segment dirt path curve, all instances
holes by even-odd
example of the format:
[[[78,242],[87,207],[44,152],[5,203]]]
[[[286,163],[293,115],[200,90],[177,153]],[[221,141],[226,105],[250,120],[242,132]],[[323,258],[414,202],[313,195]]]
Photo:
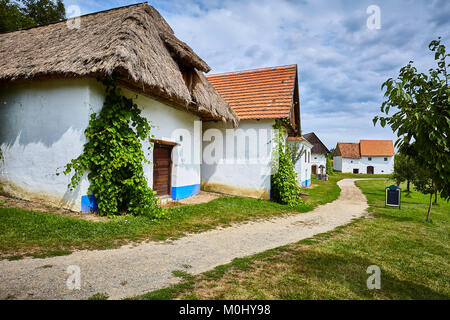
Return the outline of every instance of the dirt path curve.
[[[78,251],[70,255],[43,259],[34,259],[28,258],[16,261],[0,260],[0,299],[85,299],[96,293],[106,293],[113,299],[133,296],[164,287],[179,280],[171,275],[173,270],[181,270],[189,265],[187,272],[195,274],[209,270],[218,265],[229,263],[233,258],[246,256],[291,243],[331,230],[338,226],[349,223],[353,219],[365,215],[368,206],[365,196],[354,184],[355,179],[344,179],[337,183],[342,190],[339,198],[333,202],[319,207],[310,212],[232,226],[191,235],[169,243],[150,242],[140,244],[134,247],[128,246],[110,250]],[[73,264],[81,269],[81,290],[69,290],[66,284],[69,274],[66,269]]]

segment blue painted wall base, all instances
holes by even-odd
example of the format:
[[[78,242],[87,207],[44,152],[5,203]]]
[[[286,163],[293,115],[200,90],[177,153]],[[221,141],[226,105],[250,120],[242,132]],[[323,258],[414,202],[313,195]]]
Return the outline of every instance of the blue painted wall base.
[[[199,193],[200,191],[200,184],[197,184],[193,185],[177,187],[172,187],[171,192],[171,198],[174,200],[180,200],[194,195]]]
[[[81,211],[84,213],[98,212],[98,206],[95,197],[92,195],[86,195],[81,197]]]
[[[302,187],[309,187],[311,184],[311,179],[307,179],[309,180],[302,181],[301,184]]]

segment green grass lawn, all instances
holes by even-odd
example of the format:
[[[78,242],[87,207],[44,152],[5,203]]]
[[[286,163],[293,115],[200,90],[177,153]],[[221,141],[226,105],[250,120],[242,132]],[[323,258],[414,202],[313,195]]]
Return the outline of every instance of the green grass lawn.
[[[357,174],[349,173],[335,172],[334,175],[335,177],[344,178],[389,178],[392,176],[389,174]]]
[[[0,257],[12,259],[18,259],[25,255],[40,257],[69,254],[74,249],[104,249],[116,247],[131,241],[152,240],[162,240],[179,238],[188,233],[202,232],[220,226],[227,226],[232,223],[272,217],[278,215],[296,212],[305,212],[320,204],[332,201],[339,196],[340,190],[336,183],[340,179],[336,177],[327,182],[321,181],[313,182],[319,186],[306,190],[310,195],[306,204],[294,209],[290,207],[269,201],[240,197],[222,197],[205,204],[187,205],[169,208],[168,218],[157,222],[141,217],[126,216],[117,218],[107,222],[94,222],[48,213],[41,213],[12,208],[0,208]]]
[[[343,178],[339,175],[335,175],[333,176],[329,176],[329,181],[316,180],[314,177],[312,180],[312,185],[317,185],[312,188],[306,188],[302,191],[310,195],[307,200],[307,203],[315,207],[318,205],[325,204],[333,201],[338,198],[341,189],[337,186],[337,182]]]
[[[428,197],[417,192],[413,192],[410,198],[403,197],[403,205],[401,210],[394,208],[384,208],[384,188],[388,181],[357,181],[357,183],[368,199],[372,216],[359,219],[348,225],[315,237],[245,258],[236,259],[230,264],[217,267],[213,270],[195,276],[179,271],[173,274],[182,278],[182,283],[163,289],[136,298],[141,299],[340,299],[450,299],[450,204],[442,200],[433,208],[431,224],[425,222]],[[381,290],[367,290],[366,282],[369,275],[365,272],[370,265],[378,265],[381,269]]]

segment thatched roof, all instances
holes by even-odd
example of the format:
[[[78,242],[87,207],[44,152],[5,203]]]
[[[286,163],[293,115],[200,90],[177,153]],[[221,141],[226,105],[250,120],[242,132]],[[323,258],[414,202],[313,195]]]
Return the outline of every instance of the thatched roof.
[[[204,77],[203,72],[209,72],[210,68],[188,45],[176,38],[173,31],[156,9],[144,3],[81,16],[80,29],[69,29],[65,21],[0,35],[0,82],[8,82],[29,79],[57,77],[94,77],[111,74],[118,72],[124,75],[125,82],[136,90],[168,101],[178,106],[184,106],[193,112],[219,120],[232,121],[236,126],[238,118],[227,104]],[[192,83],[188,86],[183,78],[182,70],[189,73]]]

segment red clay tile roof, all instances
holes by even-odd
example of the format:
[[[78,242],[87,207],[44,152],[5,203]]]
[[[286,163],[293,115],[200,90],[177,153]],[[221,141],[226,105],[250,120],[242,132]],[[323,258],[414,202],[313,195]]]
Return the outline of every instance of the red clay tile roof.
[[[336,156],[341,156],[344,158],[351,158],[356,159],[361,158],[360,149],[359,143],[342,143],[338,142],[337,145],[336,152]]]
[[[211,75],[206,77],[216,90],[232,108],[234,112],[238,115],[240,119],[266,119],[289,118],[293,102],[297,71],[297,65],[284,66],[235,72]]]
[[[357,159],[362,157],[360,156],[394,156],[395,154],[392,140],[360,140],[360,143],[342,143],[338,142],[335,153],[336,156],[341,156],[344,158],[350,158]]]
[[[393,141],[391,140],[360,140],[360,150],[361,156],[394,156],[395,154],[394,150]]]

